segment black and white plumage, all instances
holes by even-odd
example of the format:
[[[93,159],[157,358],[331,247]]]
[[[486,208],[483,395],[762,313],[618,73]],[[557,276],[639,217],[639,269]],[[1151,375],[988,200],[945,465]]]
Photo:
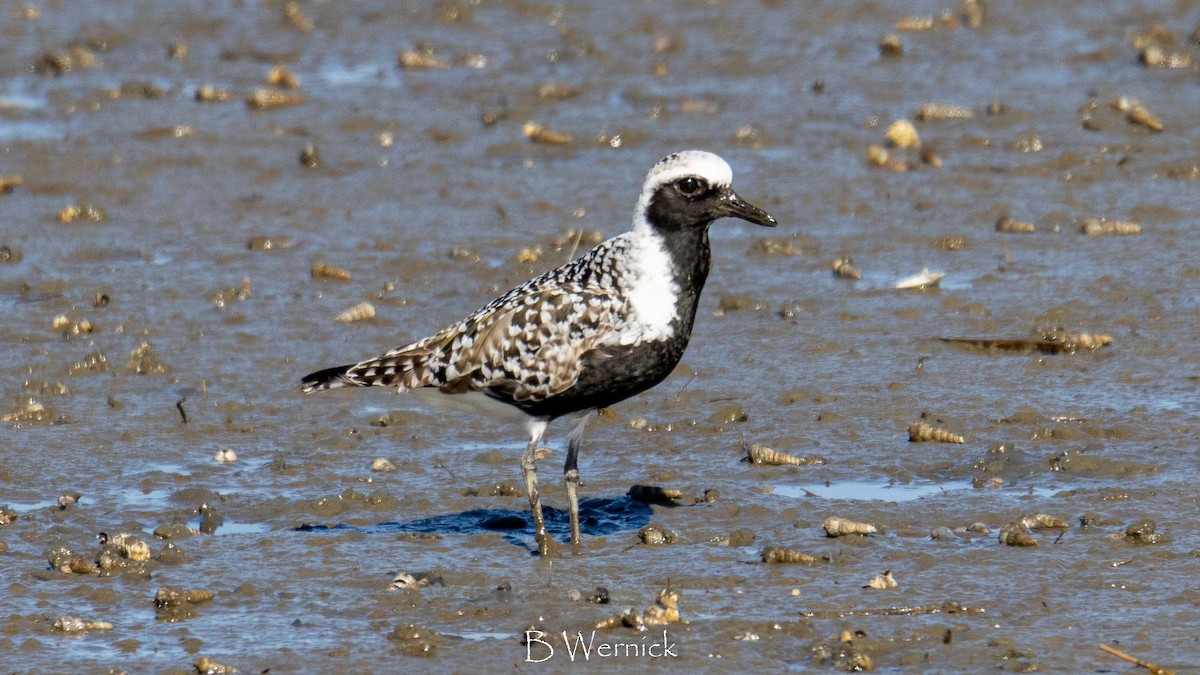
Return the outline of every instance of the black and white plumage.
[[[634,213],[633,230],[605,241],[578,259],[522,284],[467,317],[431,336],[356,364],[318,371],[303,378],[303,392],[355,386],[383,386],[434,393],[439,402],[513,419],[525,425],[531,439],[520,461],[542,554],[549,548],[538,492],[534,454],[550,421],[565,416],[571,426],[564,475],[569,500],[572,544],[579,541],[577,458],[588,414],[651,388],[666,378],[678,363],[689,340],[699,297],[710,268],[709,226],[720,217],[737,217],[763,226],[775,226],[772,216],[739,198],[731,188],[732,168],[716,154],[685,150],[662,159],[648,173]]]

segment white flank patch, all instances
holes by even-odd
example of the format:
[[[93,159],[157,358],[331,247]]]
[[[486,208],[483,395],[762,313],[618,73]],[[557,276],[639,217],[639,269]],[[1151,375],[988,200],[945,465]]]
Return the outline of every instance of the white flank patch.
[[[680,289],[674,279],[672,261],[659,236],[646,228],[640,228],[632,234],[628,251],[630,258],[626,264],[624,292],[632,312],[628,323],[617,337],[618,344],[627,345],[640,342],[666,340],[675,335],[672,321],[676,319],[676,303]]]

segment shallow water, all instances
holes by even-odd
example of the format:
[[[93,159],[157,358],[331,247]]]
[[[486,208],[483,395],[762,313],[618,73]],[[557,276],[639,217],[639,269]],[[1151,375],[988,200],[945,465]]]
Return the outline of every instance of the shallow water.
[[[20,516],[0,530],[0,666],[7,672],[189,671],[201,655],[253,672],[566,668],[571,660],[562,641],[628,606],[646,607],[667,584],[679,591],[682,622],[665,626],[678,657],[608,657],[599,666],[677,669],[843,669],[861,653],[881,672],[1132,670],[1097,647],[1101,642],[1181,671],[1200,660],[1195,537],[1200,362],[1192,345],[1200,316],[1198,70],[1141,66],[1133,38],[1160,22],[1183,38],[1200,22],[1198,3],[991,4],[982,26],[903,32],[904,56],[881,59],[877,42],[903,16],[961,12],[941,3],[659,3],[615,13],[598,3],[298,3],[315,28],[301,31],[277,2],[229,3],[167,13],[155,2],[40,5],[40,17],[0,21],[0,174],[21,174],[25,183],[0,197],[0,244],[20,253],[0,268],[0,416],[17,412],[30,396],[49,410],[44,421],[4,421],[0,499]],[[667,382],[591,423],[582,456],[584,545],[553,560],[537,559],[517,470],[523,432],[486,420],[452,416],[382,390],[300,395],[298,378],[315,369],[364,358],[425,335],[572,255],[567,229],[623,232],[644,173],[663,154],[696,146],[729,159],[739,193],[779,219],[774,232],[726,221],[713,226],[714,267],[684,364]],[[928,100],[970,107],[975,117],[916,123],[944,164],[896,172],[867,165],[866,147]],[[60,545],[91,557],[98,532],[138,534],[155,554],[144,570],[96,577],[51,571],[48,552]],[[1113,336],[1109,347],[1071,354],[977,352],[941,342],[940,337],[1028,338],[1054,327]],[[243,103],[278,61],[299,75],[304,103],[260,112]],[[565,495],[558,479],[564,429],[551,427],[556,452],[540,466],[551,531],[566,539]],[[1070,530],[1037,532],[1037,548],[1000,546],[1000,526],[1033,512],[1069,520]],[[152,599],[161,586],[210,589],[216,597],[184,617],[156,612]],[[100,65],[42,76],[32,64],[75,43],[87,44]],[[742,463],[741,439],[825,461],[791,468]],[[225,519],[215,532],[174,539],[182,558],[152,534],[160,525],[199,525],[202,502]],[[966,444],[909,443],[906,426],[922,415],[966,437]],[[868,538],[826,538],[821,523],[832,515],[877,523],[883,532]],[[1161,134],[1127,122],[1108,100],[1137,97],[1163,121]],[[1087,237],[1078,231],[1090,216],[1140,222],[1138,235]],[[682,488],[680,505],[641,504],[626,495],[634,484]],[[814,565],[762,565],[762,548],[785,545],[824,558]],[[66,637],[50,627],[63,614],[112,622],[113,629]],[[428,44],[447,69],[401,69],[396,51]],[[570,145],[533,144],[521,132],[528,119],[575,135]],[[947,273],[939,288],[897,292],[891,284],[926,267]],[[556,656],[540,664],[521,638],[532,625],[552,636]],[[1149,518],[1168,539],[1153,545],[1127,542],[1124,527]],[[147,341],[167,372],[138,374],[130,353]],[[102,222],[58,222],[68,203],[102,206]],[[639,546],[638,530],[652,523],[678,533],[672,545]],[[362,300],[376,305],[377,318],[347,325],[332,318]],[[993,223],[1005,213],[1037,225],[1035,234],[996,233]],[[400,571],[442,579],[420,590],[388,590]],[[600,631],[598,643],[651,642],[660,632]],[[233,101],[198,104],[193,93],[203,83],[231,89]],[[847,254],[864,273],[858,282],[834,277],[830,263]],[[347,269],[351,281],[312,279],[316,260]],[[91,322],[93,332],[64,336],[56,316]],[[253,237],[290,238],[291,246],[266,251],[247,245]],[[889,591],[863,587],[887,568],[900,584]],[[538,95],[547,82],[577,89],[563,99]],[[982,522],[990,534],[929,535]],[[315,169],[297,161],[308,143],[321,152]],[[434,638],[392,639],[408,623]],[[69,489],[84,497],[61,512],[55,499]],[[108,368],[70,368],[99,352]],[[396,472],[370,472],[374,457],[391,459]],[[588,602],[596,586],[608,588],[609,605]],[[237,463],[216,463],[219,448],[236,450]],[[186,58],[167,56],[175,41],[187,42]],[[1095,131],[1080,124],[1088,101]]]

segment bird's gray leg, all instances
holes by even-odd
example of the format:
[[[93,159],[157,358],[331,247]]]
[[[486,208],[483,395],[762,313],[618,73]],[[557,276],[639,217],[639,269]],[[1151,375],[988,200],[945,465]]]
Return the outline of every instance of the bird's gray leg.
[[[532,421],[529,426],[531,439],[521,458],[521,467],[522,475],[530,502],[534,522],[535,538],[539,546],[539,551],[542,556],[546,556],[549,552],[549,537],[545,528],[544,514],[542,510],[537,482],[535,452],[544,432],[547,421]]]
[[[571,541],[572,545],[579,545],[581,538],[577,489],[581,479],[577,466],[578,455],[588,415],[592,411],[586,411],[570,417],[570,424],[568,450],[564,468],[564,482],[568,496],[571,533]]]

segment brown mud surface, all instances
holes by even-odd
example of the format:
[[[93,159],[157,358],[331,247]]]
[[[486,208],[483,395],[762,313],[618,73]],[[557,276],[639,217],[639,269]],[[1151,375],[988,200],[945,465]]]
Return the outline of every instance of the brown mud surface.
[[[626,607],[647,608],[666,586],[678,591],[680,622],[599,630],[595,644],[638,644],[642,655],[591,652],[587,666],[693,671],[868,668],[886,672],[1131,672],[1100,643],[1182,671],[1200,660],[1197,524],[1200,286],[1200,51],[1186,40],[1200,21],[1200,3],[989,3],[978,27],[957,3],[715,3],[371,2],[92,2],[0,2],[0,176],[18,176],[0,198],[0,507],[0,631],[0,671],[187,672],[203,657],[248,672],[565,670],[572,662],[561,635],[583,635]],[[570,230],[624,232],[644,173],[662,154],[706,148],[730,160],[738,192],[779,219],[772,233],[730,220],[713,226],[714,268],[684,365],[664,384],[592,423],[581,460],[585,543],[551,560],[537,558],[517,475],[522,430],[445,413],[383,390],[300,394],[302,374],[385,351],[461,317],[511,286],[572,257]],[[996,344],[1081,333],[1112,337],[1096,350],[972,349],[941,338]],[[300,80],[276,108],[246,103],[278,64]],[[563,510],[561,428],[541,469],[545,504]],[[794,465],[750,464],[740,439],[813,460]],[[909,442],[907,427],[919,418],[965,438],[965,443]],[[922,149],[887,147],[885,132],[895,119],[913,119]],[[877,534],[826,537],[828,516],[876,524]],[[626,496],[634,484],[681,489],[683,498],[645,503]],[[1139,224],[1138,233],[1089,236],[1081,231],[1095,218]],[[815,557],[809,564],[763,564],[762,549],[783,546]],[[947,275],[921,291],[891,287],[926,267]],[[961,106],[971,116],[917,119],[925,102]],[[1066,521],[1070,529],[1026,528],[1017,520],[1040,513]],[[103,556],[96,533],[130,533],[150,548],[110,541]],[[375,317],[346,323],[333,318],[366,301]],[[862,279],[835,276],[832,262],[850,256]],[[1034,232],[996,231],[1003,216],[1034,225]],[[545,632],[554,656],[540,643],[521,643],[530,626]],[[879,41],[894,31],[901,56],[883,56]],[[565,511],[554,511],[551,525],[566,538]],[[886,569],[895,588],[867,588]],[[380,456],[396,470],[371,471]]]

